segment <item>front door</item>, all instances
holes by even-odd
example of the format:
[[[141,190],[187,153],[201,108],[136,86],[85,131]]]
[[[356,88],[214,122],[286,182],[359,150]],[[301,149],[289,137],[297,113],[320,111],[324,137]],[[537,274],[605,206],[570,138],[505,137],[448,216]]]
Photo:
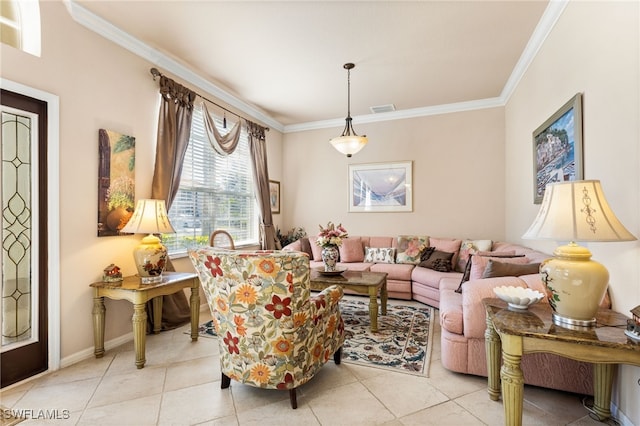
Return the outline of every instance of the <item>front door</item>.
[[[1,387],[5,387],[48,369],[48,342],[47,221],[47,102],[6,90],[0,92],[1,103],[0,170],[0,186],[2,247],[0,276],[1,280],[0,327],[2,333],[0,341]]]

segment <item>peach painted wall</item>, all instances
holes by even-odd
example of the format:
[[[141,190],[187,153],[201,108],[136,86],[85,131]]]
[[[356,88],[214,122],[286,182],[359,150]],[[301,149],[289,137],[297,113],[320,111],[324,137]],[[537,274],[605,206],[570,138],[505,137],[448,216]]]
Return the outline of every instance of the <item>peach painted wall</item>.
[[[62,2],[40,2],[42,26],[42,56],[38,58],[0,43],[2,61],[1,74],[3,78],[57,95],[60,100],[60,177],[61,345],[62,366],[68,360],[93,353],[92,293],[87,285],[102,278],[102,268],[111,263],[119,265],[125,275],[136,274],[132,252],[140,237],[96,237],[98,160],[98,128],[110,129],[136,137],[136,198],[149,197],[153,172],[159,100],[158,83],[154,82],[149,72],[151,64],[73,21]],[[107,316],[106,341],[131,333],[132,308],[128,302],[106,300]],[[280,179],[282,135],[272,129],[268,134],[268,156],[273,177]],[[179,270],[190,270],[189,261],[177,260],[176,265]]]
[[[330,138],[339,134],[342,129],[325,129],[284,134],[283,198],[285,218],[284,229],[301,226],[310,234],[316,234],[319,224],[325,224],[329,221],[341,222],[352,235],[369,235],[392,236],[403,234],[416,234],[447,237],[504,239],[504,126],[503,107],[368,124],[353,123],[358,134],[367,134],[370,142],[362,151],[350,158],[341,155],[328,142]],[[348,165],[413,160],[413,211],[394,213],[348,213]]]
[[[640,236],[640,95],[640,2],[583,2],[571,1],[568,5],[506,106],[506,236],[508,240],[517,242],[533,220],[540,206],[532,203],[532,131],[576,93],[583,92],[584,148],[584,178],[601,180],[607,198],[617,216],[634,235]],[[595,258],[609,268],[611,292],[614,309],[630,317],[629,310],[640,303],[640,244],[636,242],[586,244]],[[640,368],[623,365],[614,388],[614,402],[633,424],[640,424],[640,386]],[[537,241],[522,241],[528,245],[552,252],[556,243]]]

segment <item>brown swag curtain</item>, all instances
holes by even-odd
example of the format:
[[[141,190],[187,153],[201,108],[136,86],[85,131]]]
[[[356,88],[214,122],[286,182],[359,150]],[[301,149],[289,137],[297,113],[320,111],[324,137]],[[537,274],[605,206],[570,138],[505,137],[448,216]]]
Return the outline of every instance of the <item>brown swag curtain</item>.
[[[267,165],[267,158],[265,136],[265,128],[247,120],[247,125],[249,148],[251,155],[253,167],[253,175],[256,188],[256,197],[260,211],[261,222],[260,225],[260,241],[262,249],[270,250],[276,248],[276,234],[273,224],[272,215],[269,198],[269,177]]]
[[[241,131],[241,121],[238,121],[231,130],[226,135],[222,136],[218,131],[213,118],[210,114],[204,102],[202,102],[203,118],[203,122],[209,142],[215,152],[222,156],[226,156],[232,154],[235,150],[239,142]]]
[[[178,191],[183,162],[189,140],[193,111],[193,103],[197,94],[165,76],[161,76],[159,82],[161,98],[159,116],[155,166],[152,184],[152,198],[165,200],[168,211]],[[161,330],[171,329],[190,321],[190,310],[186,295],[182,291],[163,297],[162,320]],[[148,320],[148,331],[153,330],[153,304],[151,300],[147,305]],[[166,270],[176,271],[169,260]]]

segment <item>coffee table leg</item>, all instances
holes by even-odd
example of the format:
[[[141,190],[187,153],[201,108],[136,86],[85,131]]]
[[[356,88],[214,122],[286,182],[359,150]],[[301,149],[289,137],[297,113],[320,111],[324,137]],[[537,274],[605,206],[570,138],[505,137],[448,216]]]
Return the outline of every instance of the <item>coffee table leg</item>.
[[[370,302],[369,303],[369,308],[371,324],[371,332],[377,332],[378,330],[377,317],[378,313],[377,292],[377,288],[374,286],[370,286],[369,289]]]
[[[387,315],[387,301],[388,297],[387,284],[386,279],[385,279],[382,285],[381,292],[380,290],[381,296],[381,314],[383,315]]]

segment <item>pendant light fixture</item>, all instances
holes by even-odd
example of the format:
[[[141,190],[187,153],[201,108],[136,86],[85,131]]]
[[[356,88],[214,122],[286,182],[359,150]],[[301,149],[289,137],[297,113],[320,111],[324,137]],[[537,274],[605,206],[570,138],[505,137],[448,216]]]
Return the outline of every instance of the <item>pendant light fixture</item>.
[[[352,63],[346,63],[343,67],[347,70],[348,78],[348,110],[345,126],[341,136],[333,138],[329,141],[335,149],[349,157],[358,152],[367,144],[368,140],[366,135],[358,136],[355,132],[352,126],[352,118],[350,114],[350,70],[356,66]]]

